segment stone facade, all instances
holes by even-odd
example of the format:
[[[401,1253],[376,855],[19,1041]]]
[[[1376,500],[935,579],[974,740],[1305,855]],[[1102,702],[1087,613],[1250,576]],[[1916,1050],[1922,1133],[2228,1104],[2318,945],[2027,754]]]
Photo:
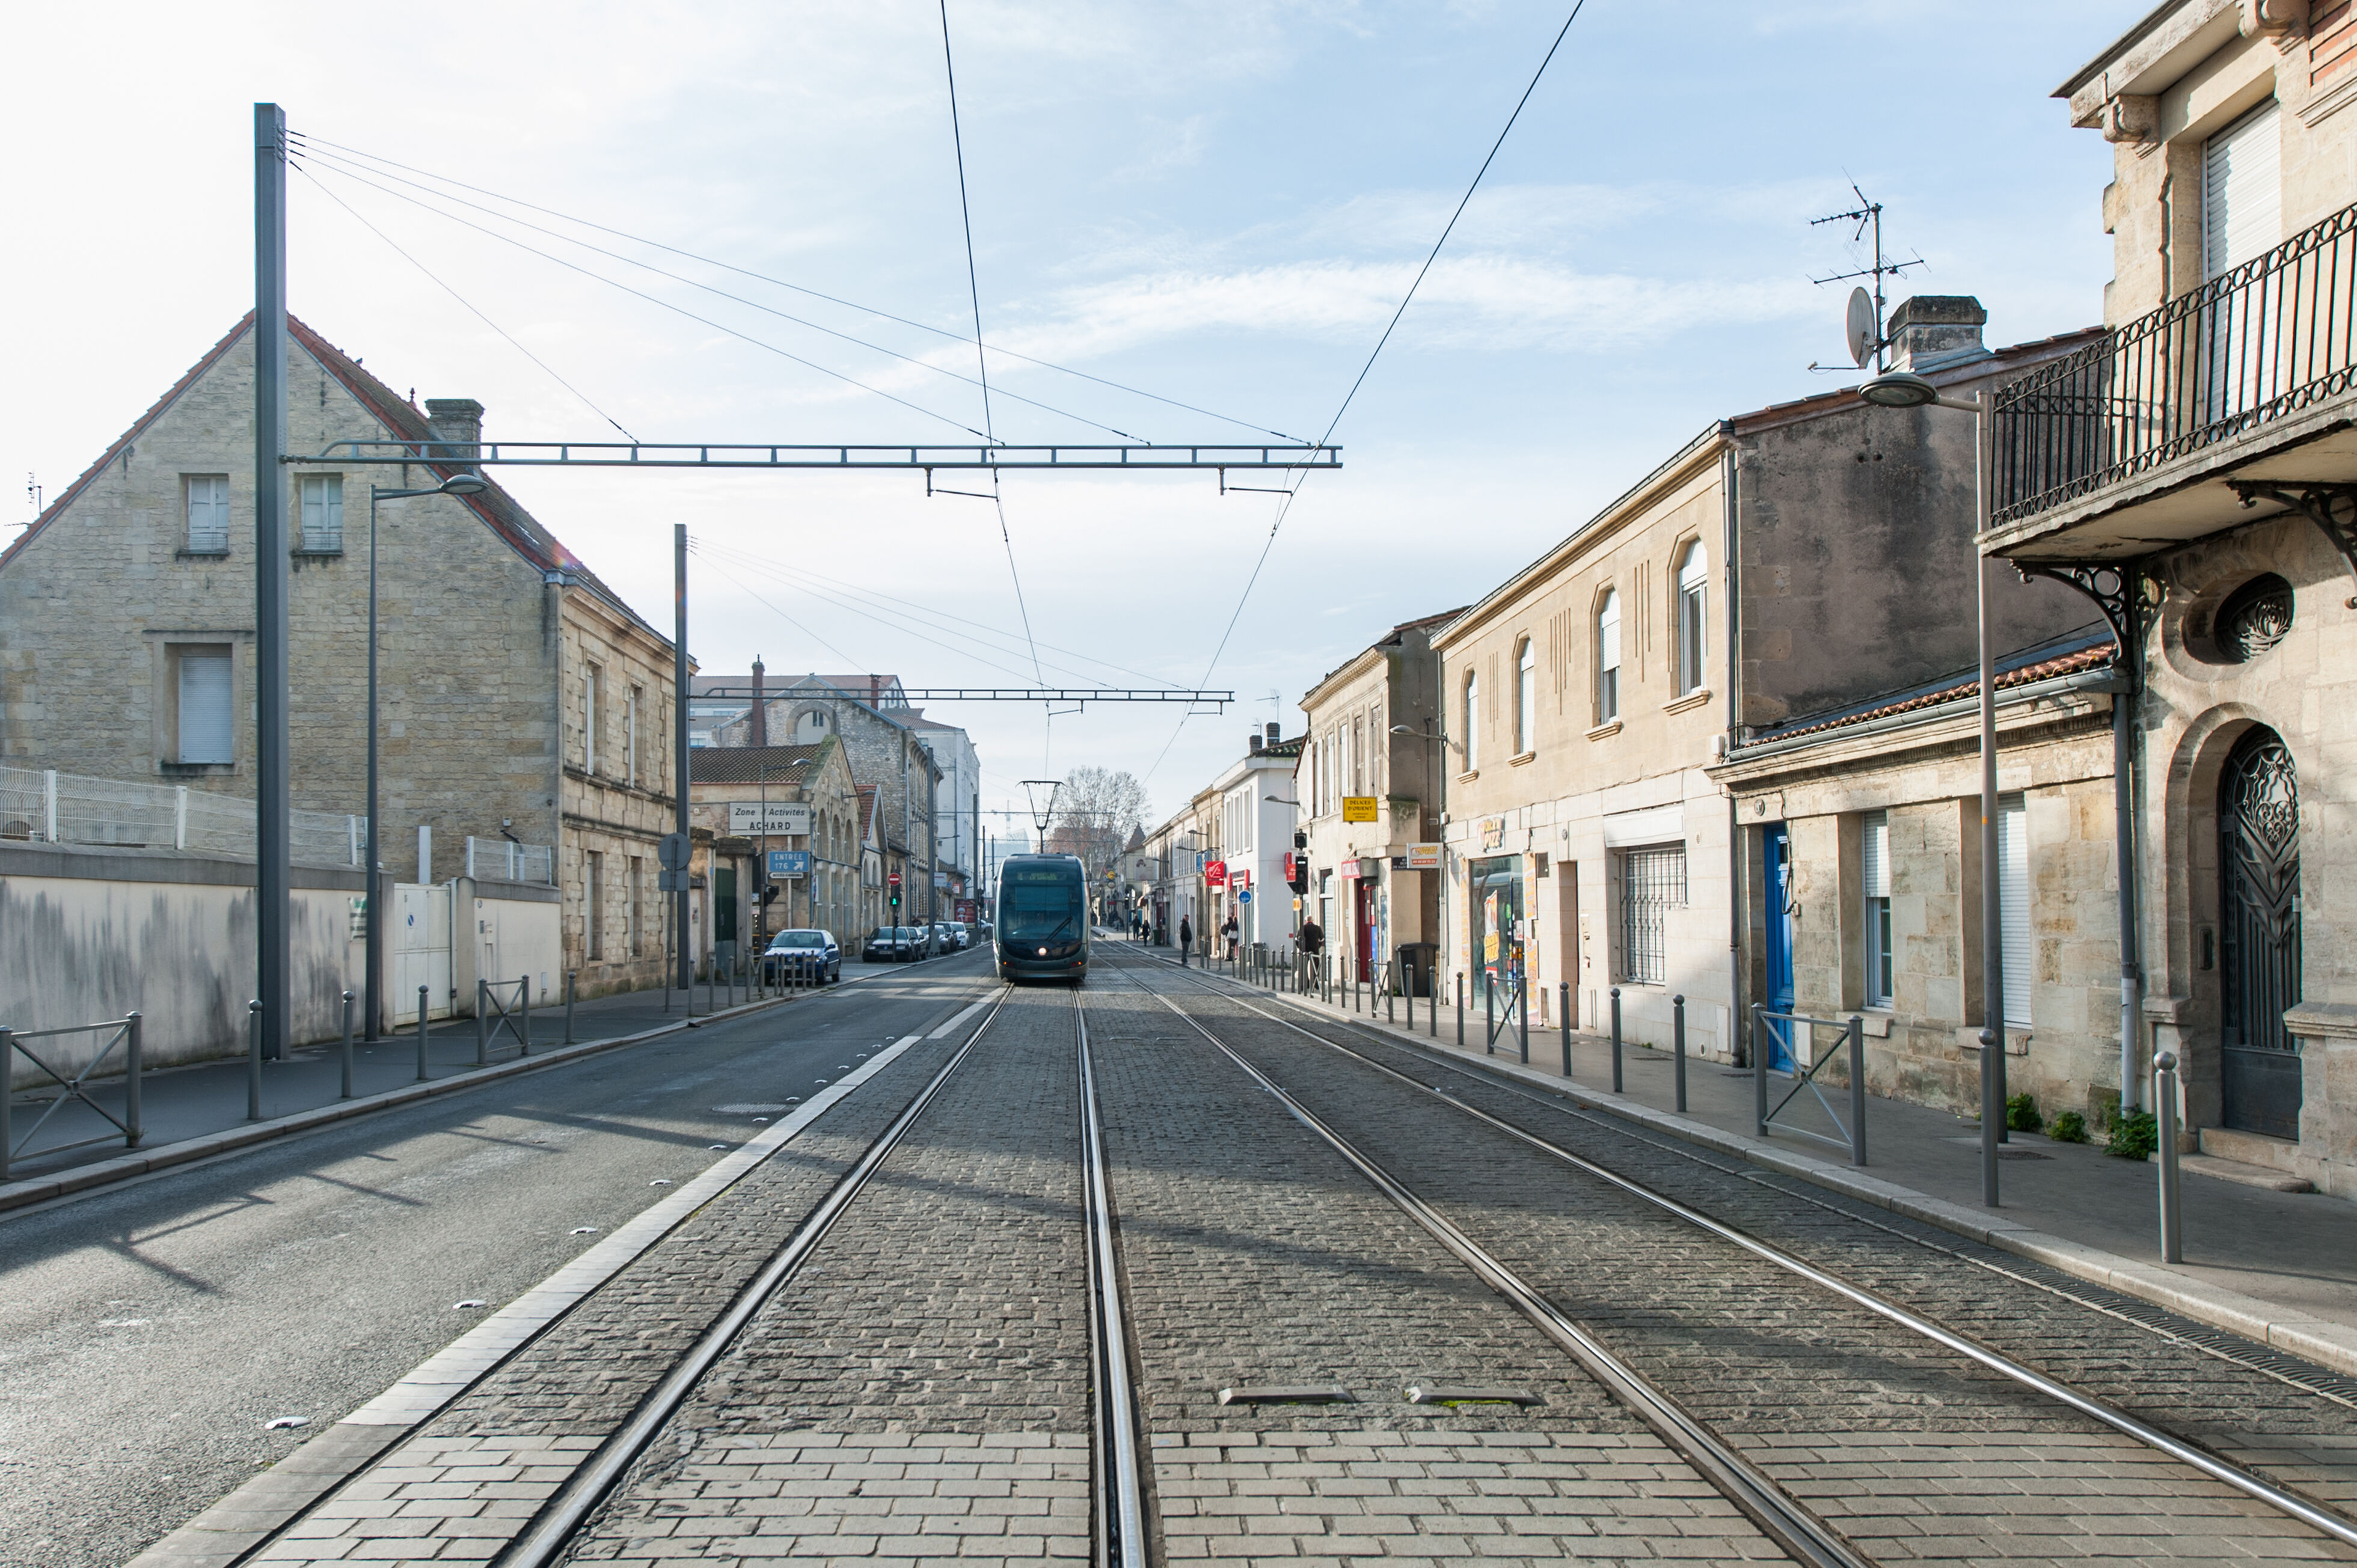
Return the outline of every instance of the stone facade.
[[[738,859],[734,884],[738,907],[737,928],[749,948],[755,937],[791,928],[814,926],[832,931],[842,943],[861,933],[861,798],[840,740],[832,736],[813,746],[697,749],[691,752],[691,822],[734,843],[727,807],[733,802],[797,803],[810,807],[811,833],[770,836],[767,849],[809,852],[813,874],[808,880],[783,884],[765,919],[756,919],[752,904],[763,884],[758,839]]]
[[[496,486],[473,499],[436,496],[383,501],[377,511],[382,795],[387,873],[442,879],[459,871],[467,836],[553,845],[567,900],[565,966],[581,970],[584,994],[659,979],[660,919],[651,919],[653,839],[668,825],[672,649]],[[252,332],[242,323],[210,350],[0,557],[0,758],[103,777],[175,781],[250,797],[253,787]],[[456,470],[450,464],[303,465],[289,475],[292,803],[297,810],[364,811],[369,487],[428,488]],[[349,438],[436,439],[428,417],[300,322],[292,322],[287,373],[289,450],[310,454]],[[640,958],[587,959],[583,868],[587,853],[606,855],[608,928],[627,918],[628,860],[646,861]],[[626,730],[628,693],[639,692],[636,771],[612,754],[585,768],[584,667],[607,667],[606,725]],[[228,729],[217,749],[180,696],[199,691],[190,662],[226,659]],[[472,435],[480,408],[458,401],[447,434]],[[417,867],[418,828],[432,830],[428,860]]]

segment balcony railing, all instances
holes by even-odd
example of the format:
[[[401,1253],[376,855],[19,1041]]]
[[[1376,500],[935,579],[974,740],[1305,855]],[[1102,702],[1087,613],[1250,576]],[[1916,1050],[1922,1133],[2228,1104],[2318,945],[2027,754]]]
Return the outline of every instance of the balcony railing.
[[[2001,525],[2031,517],[2350,391],[2357,366],[2357,206],[2352,204],[2283,243],[2043,370],[2003,387],[1996,397],[1994,524]]]

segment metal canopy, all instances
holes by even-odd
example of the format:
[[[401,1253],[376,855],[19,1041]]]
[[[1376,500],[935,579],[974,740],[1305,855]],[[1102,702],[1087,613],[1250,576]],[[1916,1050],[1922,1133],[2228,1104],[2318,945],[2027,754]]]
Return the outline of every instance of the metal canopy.
[[[406,463],[522,466],[719,468],[956,469],[1340,469],[1341,464],[1338,446],[1300,445],[931,446],[508,442],[457,445],[439,440],[348,439],[332,442],[317,455],[288,455],[280,460],[289,464]]]
[[[1123,702],[1200,703],[1223,705],[1236,702],[1232,691],[1103,688],[995,688],[929,687],[895,689],[894,696],[907,698],[911,704],[926,702]],[[764,701],[844,698],[875,705],[873,697],[860,693],[802,684],[781,686],[765,684],[757,693]],[[693,693],[692,700],[753,700],[757,694],[751,684],[710,687]],[[879,706],[878,711],[888,714],[893,709]]]

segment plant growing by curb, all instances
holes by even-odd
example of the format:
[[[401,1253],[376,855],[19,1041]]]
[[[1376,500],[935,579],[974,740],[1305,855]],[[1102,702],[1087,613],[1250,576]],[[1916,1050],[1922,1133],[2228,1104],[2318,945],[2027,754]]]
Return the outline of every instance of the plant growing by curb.
[[[2041,1131],[2043,1121],[2036,1107],[2034,1097],[2027,1092],[2008,1097],[2006,1105],[2006,1124],[2010,1131],[2031,1133]]]
[[[2057,1142],[2083,1144],[2089,1141],[2085,1119],[2078,1112],[2064,1112],[2056,1117],[2048,1134]]]
[[[2105,1153],[2121,1157],[2143,1161],[2158,1149],[2158,1123],[2154,1114],[2139,1111],[2129,1113],[2115,1122],[2105,1146]]]

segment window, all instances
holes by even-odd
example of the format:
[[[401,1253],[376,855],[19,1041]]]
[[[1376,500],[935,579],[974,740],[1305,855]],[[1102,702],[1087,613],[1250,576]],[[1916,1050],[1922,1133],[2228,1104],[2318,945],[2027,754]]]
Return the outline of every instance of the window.
[[[642,688],[635,684],[630,687],[626,712],[626,756],[628,782],[635,786],[639,781],[640,761],[639,740],[639,716]]]
[[[628,862],[626,955],[634,958],[642,952],[642,857],[631,856]]]
[[[229,547],[229,482],[226,475],[191,475],[184,478],[187,520],[186,548],[189,553],[227,553]]]
[[[231,764],[233,760],[232,658],[228,646],[184,645],[177,648],[177,761],[182,764]]]
[[[1517,653],[1517,675],[1515,735],[1517,753],[1528,753],[1535,750],[1536,703],[1536,681],[1535,652],[1532,640],[1525,637],[1520,643]]]
[[[601,961],[604,956],[604,923],[605,905],[603,883],[604,854],[597,852],[584,852],[585,894],[587,911],[586,943],[587,957],[592,961]]]
[[[307,474],[300,477],[301,548],[306,553],[340,553],[342,546],[342,502],[343,477],[336,474],[317,475]]]
[[[1624,851],[1621,859],[1620,978],[1627,983],[1658,984],[1666,983],[1666,912],[1686,904],[1686,863],[1684,844]]]
[[[587,667],[585,678],[584,770],[594,775],[598,768],[599,715],[602,697],[602,670],[593,664]]]
[[[1676,628],[1677,690],[1681,696],[1702,689],[1705,683],[1706,583],[1708,575],[1706,551],[1698,541],[1688,546],[1678,570],[1676,596]]]
[[[1471,771],[1478,767],[1479,702],[1478,673],[1469,672],[1465,679],[1463,703],[1463,747],[1466,770]]]
[[[1876,813],[1866,818],[1862,827],[1861,865],[1864,897],[1864,1004],[1870,1007],[1890,1007],[1893,997],[1893,946],[1891,921],[1889,824],[1887,813]]]
[[[2000,797],[1998,807],[1999,897],[2001,937],[2000,955],[2004,1020],[2008,1025],[2026,1027],[2032,1022],[2033,954],[2026,803],[2023,796]]]
[[[1619,680],[1620,662],[1620,607],[1617,591],[1606,591],[1597,615],[1597,715],[1598,725],[1610,723],[1618,718]]]
[[[2281,238],[2280,143],[2278,104],[2272,99],[2212,137],[2204,144],[2202,200],[2204,277],[2213,277],[2273,249]]]
[[[1362,717],[1354,717],[1351,725],[1350,765],[1351,794],[1362,797],[1365,793],[1365,742],[1364,721]]]

